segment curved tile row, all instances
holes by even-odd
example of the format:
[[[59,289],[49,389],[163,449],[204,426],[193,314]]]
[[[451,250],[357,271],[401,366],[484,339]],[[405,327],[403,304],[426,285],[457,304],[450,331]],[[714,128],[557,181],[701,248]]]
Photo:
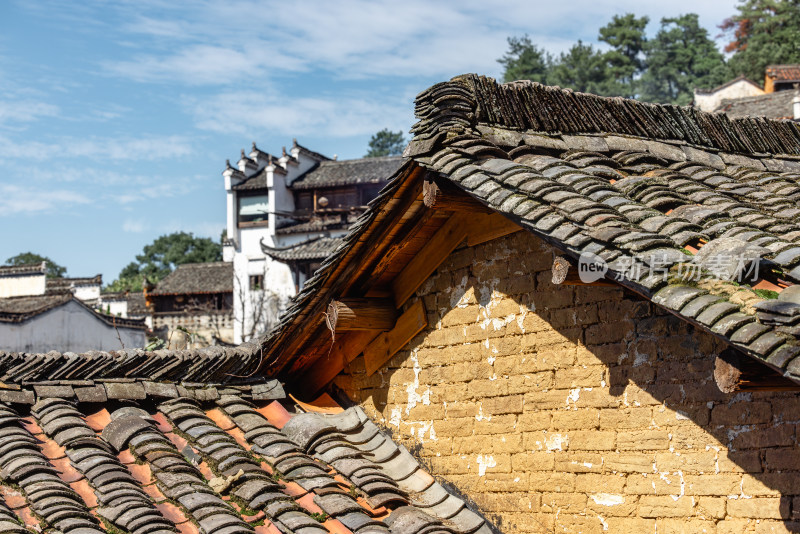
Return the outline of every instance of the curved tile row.
[[[32,531],[23,526],[16,514],[11,510],[0,499],[0,534],[32,534]]]
[[[129,349],[117,351],[91,351],[79,354],[69,352],[61,353],[54,351],[42,354],[0,352],[0,381],[19,384],[25,382],[52,381],[78,382],[89,380],[118,379],[134,379],[211,384],[246,383],[255,381],[246,377],[251,376],[263,362],[257,344],[245,343],[236,347],[207,347],[199,349],[176,351],[172,350],[146,351],[139,349]]]
[[[399,508],[391,514],[390,518],[401,509],[416,510],[428,516],[438,524],[461,534],[487,534],[492,531],[480,516],[468,509],[463,501],[448,491],[425,471],[405,447],[396,444],[381,432],[377,425],[368,418],[361,407],[356,406],[334,415],[307,413],[294,416],[283,430],[316,457],[324,460],[331,455],[340,457],[329,463],[339,470],[340,465],[358,487],[368,493],[373,492],[382,499],[391,499],[395,502],[409,502],[411,507]]]
[[[176,447],[157,427],[153,418],[144,410],[128,407],[119,409],[111,414],[112,421],[102,430],[101,437],[119,452],[129,449],[137,460],[147,464],[150,468],[160,491],[175,504],[179,506],[204,534],[250,534],[254,531],[251,526],[242,520],[239,514],[213,490],[198,469],[186,460],[185,456]]]
[[[19,487],[34,514],[39,518],[44,528],[54,528],[66,534],[102,534],[104,531],[81,497],[59,476],[59,472],[48,460],[38,446],[38,440],[22,425],[16,412],[6,405],[0,405],[0,478],[4,484]],[[58,428],[56,434],[60,439],[67,440],[76,434],[71,428]]]
[[[159,408],[206,460],[215,475],[219,477],[230,477],[231,485],[226,491],[231,495],[245,503],[250,510],[264,510],[266,516],[277,525],[293,532],[300,532],[304,534],[323,533],[328,532],[319,522],[304,512],[292,498],[282,492],[281,487],[237,441],[214,423],[196,403],[188,399],[178,399],[160,404]]]
[[[135,534],[167,534],[176,530],[173,524],[164,517],[128,470],[111,451],[110,446],[96,435],[73,404],[65,400],[55,398],[41,401],[32,407],[31,412],[46,435],[65,449],[71,465],[84,476],[94,491],[100,506],[96,511],[99,516],[121,530]],[[128,413],[122,409],[117,415]]]
[[[282,479],[295,483],[305,490],[313,493],[313,502],[329,516],[339,521],[356,534],[386,534],[388,530],[383,522],[368,515],[363,508],[347,490],[343,488],[321,463],[308,456],[296,442],[274,426],[248,402],[236,397],[222,397],[217,404],[222,410],[244,434],[244,438],[251,447],[253,452],[265,458],[280,475]]]

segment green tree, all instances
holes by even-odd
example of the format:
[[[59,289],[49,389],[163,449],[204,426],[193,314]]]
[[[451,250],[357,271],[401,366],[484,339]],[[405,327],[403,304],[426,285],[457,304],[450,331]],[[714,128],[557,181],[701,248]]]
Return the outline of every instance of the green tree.
[[[5,264],[14,266],[41,263],[43,261],[47,262],[46,275],[49,278],[57,278],[66,276],[67,269],[44,256],[30,252],[24,252],[9,258],[5,261]]]
[[[709,37],[706,29],[700,27],[697,14],[687,14],[677,17],[663,18],[657,35],[645,45],[647,70],[642,77],[641,99],[649,101],[685,105],[692,101],[694,88],[712,88],[728,80],[730,75],[722,54]]]
[[[603,54],[597,51],[590,45],[584,45],[580,40],[578,43],[572,46],[569,51],[560,55],[558,61],[553,64],[548,79],[548,83],[578,91],[596,94],[606,94],[608,83],[608,74]]]
[[[402,154],[405,144],[405,140],[402,131],[395,132],[391,131],[386,127],[372,136],[369,142],[369,150],[364,157],[375,157],[399,155]]]
[[[220,244],[209,238],[195,237],[192,233],[176,232],[156,238],[153,243],[145,246],[142,253],[136,256],[136,261],[130,263],[122,269],[117,280],[111,283],[106,289],[110,291],[141,291],[145,279],[150,283],[156,283],[173,271],[177,265],[188,263],[198,263],[222,260],[222,250]]]
[[[611,22],[599,30],[599,40],[611,46],[610,50],[605,52],[603,56],[607,66],[604,94],[618,96],[633,97],[637,95],[637,78],[643,71],[645,67],[644,58],[644,48],[647,42],[645,29],[650,19],[646,16],[638,18],[631,12],[624,15],[614,15]]]
[[[504,68],[503,78],[505,82],[520,80],[529,80],[541,83],[549,83],[548,78],[552,64],[552,56],[543,49],[533,44],[528,36],[524,35],[523,37],[511,37],[507,39],[509,47],[508,51],[498,61]]]
[[[730,35],[731,41],[725,46],[725,52],[733,52],[729,64],[734,75],[744,75],[754,81],[764,80],[765,68],[771,64],[783,64],[800,63],[800,0],[744,0],[737,6],[738,14],[725,20],[719,27]]]

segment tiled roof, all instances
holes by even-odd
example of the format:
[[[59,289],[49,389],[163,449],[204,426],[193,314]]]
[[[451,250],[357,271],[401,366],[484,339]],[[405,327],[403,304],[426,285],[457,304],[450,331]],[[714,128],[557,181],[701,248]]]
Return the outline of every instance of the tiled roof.
[[[146,303],[143,292],[137,292],[135,293],[130,293],[127,298],[128,302],[128,311],[127,309],[129,315],[144,315],[150,312],[149,311],[146,306]]]
[[[142,320],[120,318],[102,313],[76,298],[67,290],[50,291],[45,295],[14,297],[0,299],[0,322],[21,323],[48,311],[73,301],[91,314],[110,326],[141,329],[147,328]]]
[[[785,119],[793,117],[792,99],[796,96],[794,91],[780,91],[757,96],[733,99],[724,99],[716,111],[722,111],[731,118],[752,117],[765,117],[769,119]]]
[[[370,183],[375,184],[385,183],[386,178],[392,175],[401,166],[403,159],[399,156],[388,156],[384,157],[366,158],[349,160],[323,161],[291,183],[290,188],[297,190],[321,188]]]
[[[276,234],[290,234],[314,232],[321,232],[330,230],[346,228],[351,224],[356,221],[360,212],[354,211],[343,214],[337,214],[317,216],[307,221],[291,223],[280,227],[276,230]]]
[[[46,290],[49,292],[67,289],[77,286],[88,285],[102,285],[102,275],[99,274],[93,277],[65,278],[48,278],[46,281]]]
[[[0,265],[0,276],[11,276],[31,274],[44,274],[46,271],[46,262],[40,262],[40,263],[20,265]]]
[[[766,75],[778,81],[800,81],[800,65],[771,65],[766,67]]]
[[[746,251],[759,257],[761,269],[781,284],[800,283],[800,128],[795,123],[754,118],[731,119],[723,115],[705,113],[689,107],[663,106],[615,98],[603,98],[522,81],[501,85],[490,79],[469,74],[432,87],[417,97],[415,135],[406,152],[416,163],[447,178],[481,203],[533,233],[574,259],[591,252],[609,263],[608,277],[800,383],[800,304],[792,291],[776,301],[746,288],[720,282],[710,270],[732,252]],[[330,276],[362,241],[398,189],[407,173],[399,172],[345,237],[343,246],[330,256],[297,296],[277,328],[261,341],[271,357],[279,358],[284,346],[321,300],[315,293],[320,287],[335,287]],[[642,279],[630,265],[652,265],[667,269],[667,276],[656,270]],[[687,281],[679,275],[700,270],[700,281]]]
[[[237,191],[267,189],[266,176],[266,170],[262,168],[262,170],[243,180],[239,183],[232,186],[232,189]]]
[[[39,386],[34,405],[0,403],[0,477],[4,498],[0,503],[0,528],[4,532],[29,532],[17,524],[18,517],[30,527],[72,534],[98,534],[112,529],[133,534],[180,532],[184,534],[325,534],[431,533],[486,534],[492,532],[481,517],[465,508],[464,502],[435,481],[404,447],[396,445],[356,407],[335,414],[291,413],[277,400],[285,397],[279,383],[265,384],[260,395],[233,389],[176,390],[165,385],[149,396],[125,397],[97,397],[75,404],[75,396],[61,386]]]
[[[751,80],[744,75],[740,75],[735,78],[718,86],[711,89],[695,89],[695,94],[708,95],[713,94],[724,89],[733,85],[741,81],[746,82],[759,89],[761,89],[761,86]]]
[[[731,254],[744,250],[760,259],[763,274],[772,271],[788,283],[800,283],[800,160],[800,129],[794,123],[748,118],[733,120],[688,109],[577,94],[530,83],[498,85],[491,79],[467,76],[431,88],[416,99],[417,135],[408,149],[420,163],[442,174],[484,204],[511,219],[574,258],[590,251],[606,260],[612,278],[681,317],[722,338],[744,352],[800,381],[800,354],[794,317],[800,315],[800,303],[765,299],[749,289],[723,284],[711,272]],[[655,261],[670,270],[666,276],[654,271],[639,279],[629,265],[651,265]],[[675,273],[702,268],[701,281],[686,281]],[[693,246],[701,249],[696,255],[690,254]]]
[[[74,297],[68,292],[61,292],[44,295],[13,297],[0,299],[0,322],[9,322],[16,323],[25,321],[40,314],[69,302]]]
[[[152,292],[153,295],[190,294],[207,293],[225,293],[233,291],[233,264],[229,262],[209,262],[205,263],[180,264],[175,270],[160,281]]]
[[[320,260],[330,255],[342,242],[342,238],[322,237],[317,237],[292,245],[285,247],[270,247],[261,242],[262,251],[267,255],[282,262],[292,261],[313,260]]]

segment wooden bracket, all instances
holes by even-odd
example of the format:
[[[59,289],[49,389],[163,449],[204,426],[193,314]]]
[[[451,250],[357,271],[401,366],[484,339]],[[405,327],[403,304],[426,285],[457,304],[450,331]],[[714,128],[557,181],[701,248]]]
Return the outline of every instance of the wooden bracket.
[[[330,331],[337,333],[358,330],[387,331],[394,327],[398,313],[391,299],[367,298],[343,298],[338,300],[332,300],[327,307],[326,323]]]
[[[395,326],[392,330],[378,335],[363,351],[367,376],[371,376],[410,341],[413,337],[427,326],[427,314],[422,300],[417,300],[399,317]]]
[[[747,356],[736,350],[730,348],[723,351],[716,357],[714,367],[714,377],[717,387],[724,393],[732,393],[742,391],[800,391],[800,385],[786,378],[770,368],[751,357]]]

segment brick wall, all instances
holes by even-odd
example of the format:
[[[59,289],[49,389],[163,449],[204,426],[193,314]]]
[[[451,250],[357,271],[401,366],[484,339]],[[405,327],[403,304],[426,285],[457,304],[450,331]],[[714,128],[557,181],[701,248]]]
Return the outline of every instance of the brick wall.
[[[800,415],[800,397],[787,393],[720,394],[713,381],[713,357],[721,343],[622,289],[605,287],[554,287],[549,280],[554,250],[530,234],[521,233],[453,253],[419,291],[429,313],[429,326],[379,372],[367,378],[361,357],[352,362],[334,382],[429,464],[431,469],[466,495],[505,532],[783,532],[800,530],[800,454],[795,433]]]

